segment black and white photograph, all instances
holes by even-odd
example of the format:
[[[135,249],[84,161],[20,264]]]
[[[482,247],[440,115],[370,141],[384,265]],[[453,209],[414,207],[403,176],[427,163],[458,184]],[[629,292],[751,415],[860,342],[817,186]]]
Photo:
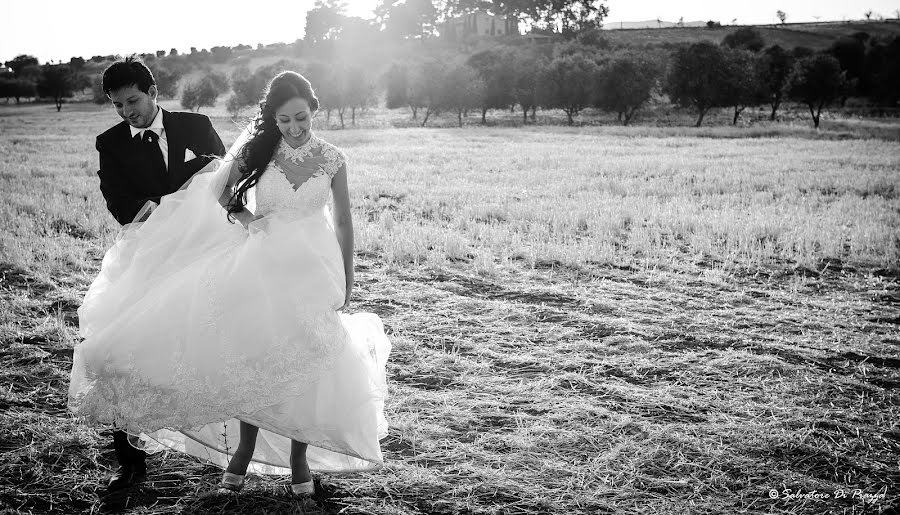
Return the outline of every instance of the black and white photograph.
[[[642,0],[260,0],[256,1],[48,2],[4,4],[0,34],[0,515],[65,514],[628,515],[788,514],[900,515],[900,3],[890,0],[721,2]]]

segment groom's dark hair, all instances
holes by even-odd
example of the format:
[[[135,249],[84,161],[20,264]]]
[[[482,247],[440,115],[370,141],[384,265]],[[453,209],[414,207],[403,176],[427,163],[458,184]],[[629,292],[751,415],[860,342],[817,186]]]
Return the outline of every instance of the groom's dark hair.
[[[150,86],[156,84],[154,77],[148,67],[137,56],[130,56],[125,59],[118,61],[107,67],[102,76],[102,89],[107,96],[110,96],[110,92],[124,87],[135,86],[144,93],[148,93]]]

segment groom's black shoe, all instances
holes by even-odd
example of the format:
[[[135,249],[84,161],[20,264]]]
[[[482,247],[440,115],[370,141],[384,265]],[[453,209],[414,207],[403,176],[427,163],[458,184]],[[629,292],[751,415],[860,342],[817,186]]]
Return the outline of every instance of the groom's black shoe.
[[[142,450],[137,449],[129,444],[128,436],[124,431],[113,431],[114,448],[116,454],[116,458],[120,465],[119,469],[112,475],[107,487],[107,491],[111,492],[125,488],[144,480],[146,476],[146,453]]]
[[[116,472],[114,472],[107,486],[107,491],[111,492],[123,489],[143,481],[146,477],[146,465],[143,461],[138,463],[120,466]]]

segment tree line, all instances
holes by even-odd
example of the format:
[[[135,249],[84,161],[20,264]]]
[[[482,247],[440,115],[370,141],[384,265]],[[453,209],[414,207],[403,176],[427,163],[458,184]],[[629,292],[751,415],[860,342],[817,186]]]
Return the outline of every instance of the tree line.
[[[880,41],[862,32],[836,42],[821,53],[800,47],[789,50],[773,45],[767,47],[758,30],[744,27],[726,36],[720,44],[701,42],[674,48],[613,48],[597,29],[583,30],[572,40],[552,46],[500,45],[468,55],[445,51],[422,52],[412,58],[394,62],[375,78],[368,67],[347,62],[338,67],[318,62],[283,61],[251,71],[245,66],[236,69],[231,79],[234,94],[227,103],[234,117],[245,107],[254,106],[265,83],[280,69],[290,68],[302,71],[323,95],[322,103],[329,119],[333,110],[344,127],[344,112],[349,111],[354,124],[356,112],[373,105],[381,92],[387,109],[408,108],[413,119],[424,125],[437,114],[453,113],[461,126],[469,112],[478,112],[484,124],[490,111],[521,111],[523,123],[533,122],[537,109],[562,110],[570,124],[586,108],[597,108],[614,114],[626,126],[653,97],[694,111],[698,127],[712,108],[729,108],[733,125],[748,107],[766,106],[773,121],[786,99],[808,107],[814,127],[818,128],[823,108],[832,103],[842,103],[851,97],[865,97],[881,109],[897,109],[900,92],[900,36]]]
[[[832,103],[844,103],[849,97],[865,97],[882,109],[897,109],[900,95],[900,37],[881,40],[860,32],[834,43],[830,48],[820,52],[801,47],[787,50],[775,45],[767,47],[758,30],[744,27],[726,36],[720,44],[701,42],[676,47],[673,51],[627,48],[612,49],[597,30],[583,31],[572,41],[555,46],[550,52],[501,46],[472,55],[461,64],[450,64],[440,59],[410,65],[396,64],[388,71],[387,96],[388,108],[408,104],[415,118],[416,108],[424,108],[426,112],[480,110],[484,121],[487,110],[520,108],[525,122],[526,112],[539,108],[563,110],[572,124],[576,115],[590,106],[616,114],[621,122],[627,125],[638,110],[657,94],[674,104],[696,111],[698,127],[711,108],[730,108],[734,125],[747,107],[769,106],[771,121],[787,98],[806,106],[817,129],[823,108]]]
[[[807,106],[814,125],[818,129],[822,109],[835,101],[843,105],[849,97],[866,97],[881,109],[897,109],[900,95],[900,36],[884,40],[873,38],[862,31],[839,40],[827,49],[818,53],[800,46],[789,51],[776,45],[767,47],[760,33],[752,28],[742,28],[725,37],[721,45],[698,43],[678,49],[672,54],[662,90],[676,104],[694,109],[698,115],[696,126],[700,125],[706,113],[713,108],[732,108],[734,124],[746,107],[768,105],[771,110],[770,119],[774,121],[777,111],[786,98]]]
[[[477,11],[487,11],[495,15],[509,16],[531,30],[568,34],[589,27],[598,27],[609,10],[600,0],[443,0],[437,8],[431,0],[380,0],[374,10],[376,17],[371,21],[345,14],[346,4],[341,0],[317,0],[314,7],[306,13],[306,37],[289,44],[256,45],[257,56],[268,50],[282,53],[287,49],[299,56],[312,45],[332,45],[342,39],[346,43],[382,37],[393,41],[436,36],[440,23],[450,18]],[[59,111],[65,101],[79,91],[92,87],[94,100],[100,104],[105,100],[99,82],[99,67],[122,57],[117,55],[95,55],[88,60],[74,56],[69,63],[48,63],[41,65],[34,56],[21,55],[3,64],[11,71],[0,71],[0,96],[20,102],[22,98],[51,98]],[[178,80],[191,68],[207,66],[212,63],[228,63],[254,49],[249,45],[240,44],[233,47],[215,46],[208,50],[192,47],[189,53],[180,54],[176,48],[141,54],[157,78],[163,97],[176,97]],[[223,83],[217,76],[183,85],[181,93],[185,108],[197,109],[215,102],[211,93],[221,90]],[[351,119],[356,110],[351,106]],[[165,66],[156,64],[165,61]],[[348,72],[357,73],[351,68]]]
[[[52,99],[56,105],[57,111],[61,110],[62,104],[78,90],[86,88],[89,84],[89,78],[80,72],[84,64],[84,60],[80,58],[73,58],[69,64],[48,64],[40,65],[36,57],[26,55],[21,55],[4,63],[9,71],[0,72],[0,97],[14,98],[17,104],[23,98],[36,97]]]
[[[527,45],[513,39],[478,51],[459,44],[434,44],[433,40],[422,40],[420,45],[407,41],[405,56],[349,57],[348,48],[382,48],[347,31],[313,42],[314,33],[292,45],[217,47],[181,54],[174,49],[142,55],[157,79],[161,97],[180,98],[183,108],[194,110],[215,105],[216,99],[231,90],[226,107],[235,118],[246,107],[255,106],[265,83],[281,69],[295,69],[307,75],[323,96],[323,107],[329,120],[335,114],[342,127],[348,122],[354,124],[359,113],[383,100],[388,108],[409,108],[412,118],[423,125],[440,113],[454,113],[460,124],[470,112],[479,112],[484,123],[492,110],[521,111],[523,122],[534,121],[537,109],[561,109],[571,124],[585,108],[598,108],[615,114],[626,126],[651,99],[693,109],[698,127],[711,109],[729,108],[735,124],[748,107],[768,106],[773,120],[786,99],[807,105],[814,126],[818,127],[823,109],[832,102],[842,103],[851,97],[863,97],[886,112],[897,109],[900,90],[900,37],[879,38],[860,32],[837,41],[821,53],[804,48],[786,49],[766,43],[758,30],[747,26],[730,33],[718,44],[703,42],[678,46],[614,47],[595,26],[574,32],[551,45]],[[91,86],[97,103],[108,101],[100,88],[99,73],[109,56],[95,56],[87,61],[76,57],[66,64],[39,64],[35,57],[23,55],[5,63],[10,71],[0,74],[0,96],[14,98],[38,96],[54,100],[58,109],[71,94]],[[301,57],[301,62],[289,59],[250,71],[248,55],[268,51]],[[384,24],[401,9],[413,9],[418,3],[381,3],[390,7],[381,18]],[[217,62],[234,65],[230,78],[209,68]],[[203,73],[199,80],[186,82],[183,75],[198,67]],[[406,26],[421,22],[422,17],[408,10]],[[328,8],[322,3],[314,11]]]

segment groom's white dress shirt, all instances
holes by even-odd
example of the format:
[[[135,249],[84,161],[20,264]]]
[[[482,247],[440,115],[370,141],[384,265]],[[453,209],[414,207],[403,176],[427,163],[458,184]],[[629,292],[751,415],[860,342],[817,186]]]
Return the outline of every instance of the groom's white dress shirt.
[[[143,139],[143,133],[148,130],[156,133],[158,137],[157,142],[163,157],[166,168],[168,171],[168,146],[163,123],[163,110],[159,107],[157,114],[150,125],[142,130],[129,125],[132,137],[139,135]]]

